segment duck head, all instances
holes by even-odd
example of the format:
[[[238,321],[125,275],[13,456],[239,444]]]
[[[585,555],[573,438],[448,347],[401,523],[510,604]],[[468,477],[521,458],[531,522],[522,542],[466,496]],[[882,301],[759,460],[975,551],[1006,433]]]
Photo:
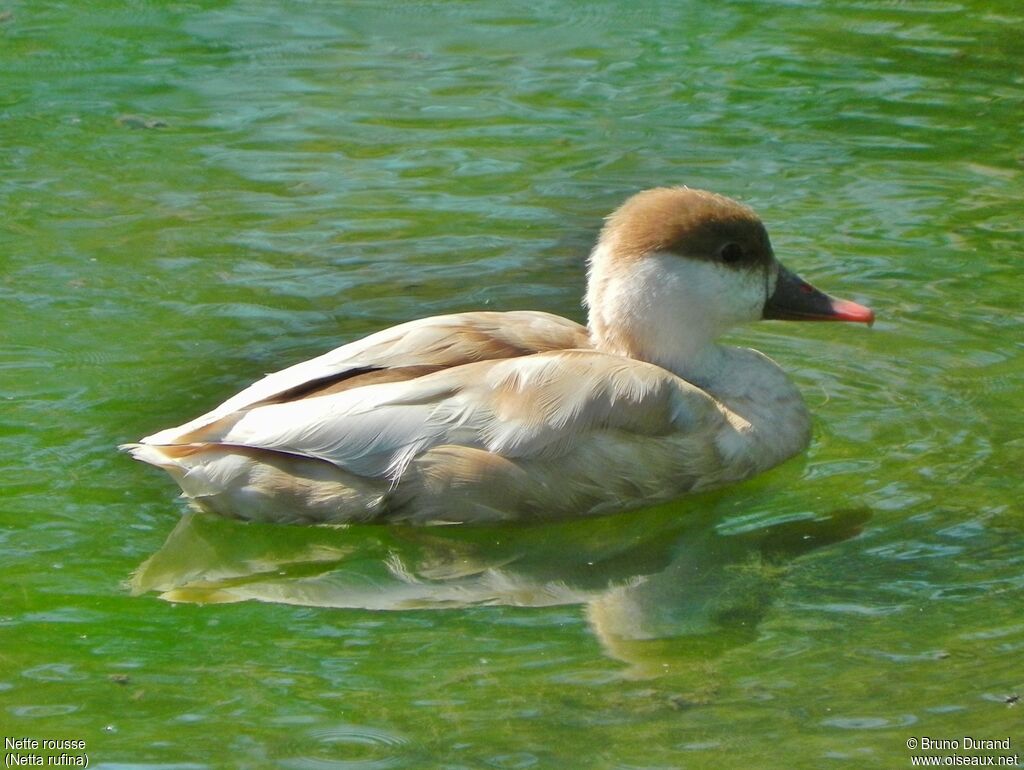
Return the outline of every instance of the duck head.
[[[700,368],[702,358],[713,348],[713,340],[734,325],[761,319],[824,320],[873,323],[873,311],[856,303],[830,297],[785,268],[774,255],[766,229],[752,209],[726,197],[701,190],[679,187],[650,189],[634,195],[609,216],[589,259],[587,303],[591,338],[598,349],[658,364],[684,377]]]

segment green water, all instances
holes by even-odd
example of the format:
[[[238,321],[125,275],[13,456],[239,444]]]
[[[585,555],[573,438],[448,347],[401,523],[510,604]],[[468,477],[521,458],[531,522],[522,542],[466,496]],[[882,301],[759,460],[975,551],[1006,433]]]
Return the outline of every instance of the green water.
[[[1024,753],[1024,672],[1024,552],[1020,228],[1024,188],[1024,11],[1017,0],[666,3],[394,3],[210,0],[147,2],[5,0],[0,8],[0,736],[84,740],[92,768],[735,768],[910,767],[909,737],[1012,739],[1011,751],[934,753],[977,757]],[[260,375],[398,321],[454,310],[536,308],[582,319],[583,258],[604,214],[631,191],[674,182],[711,188],[753,204],[766,220],[781,259],[823,288],[874,307],[876,326],[760,324],[734,337],[775,357],[801,386],[816,417],[815,441],[806,456],[743,486],[657,509],[588,522],[501,529],[300,529],[186,516],[169,479],[116,453],[115,445],[199,414]]]

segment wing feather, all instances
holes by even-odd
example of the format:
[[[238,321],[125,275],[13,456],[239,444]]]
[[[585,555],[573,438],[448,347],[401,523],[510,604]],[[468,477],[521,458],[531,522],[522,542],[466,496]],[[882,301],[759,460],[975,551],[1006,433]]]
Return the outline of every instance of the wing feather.
[[[445,315],[416,320],[389,328],[264,377],[209,412],[183,425],[162,431],[142,439],[142,443],[165,445],[207,440],[207,436],[197,434],[220,420],[233,422],[238,413],[273,400],[288,400],[316,390],[323,383],[380,370],[425,368],[441,369],[483,360],[511,358],[547,351],[590,346],[586,328],[553,314],[530,311],[511,312],[480,312]]]
[[[611,430],[654,436],[693,429],[720,412],[716,400],[657,366],[593,351],[567,350],[468,364],[403,382],[385,383],[315,398],[252,407],[207,440],[320,458],[357,475],[397,480],[411,461],[432,448],[449,445],[484,450],[510,459],[555,458],[586,441],[595,432]]]

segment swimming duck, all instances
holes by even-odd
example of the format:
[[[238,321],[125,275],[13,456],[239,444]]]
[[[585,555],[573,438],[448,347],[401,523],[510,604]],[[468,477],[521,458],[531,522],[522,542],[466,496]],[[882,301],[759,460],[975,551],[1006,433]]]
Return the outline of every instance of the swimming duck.
[[[756,351],[717,344],[715,340],[731,326],[760,319],[825,320],[873,323],[873,311],[857,303],[831,298],[789,271],[775,258],[765,227],[751,208],[724,196],[686,187],[648,189],[631,197],[608,217],[588,261],[588,327],[542,311],[472,312],[426,318],[395,326],[264,377],[203,416],[123,446],[133,457],[166,470],[198,509],[250,520],[302,523],[388,522],[443,523],[588,516],[644,506],[747,479],[803,451],[810,441],[810,416],[796,387],[773,360]]]

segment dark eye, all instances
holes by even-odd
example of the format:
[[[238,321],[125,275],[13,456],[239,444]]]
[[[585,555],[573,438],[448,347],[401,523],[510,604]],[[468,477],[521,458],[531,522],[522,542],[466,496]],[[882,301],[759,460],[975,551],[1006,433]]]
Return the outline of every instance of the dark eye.
[[[742,247],[738,243],[731,242],[726,244],[720,249],[719,254],[722,261],[728,264],[733,264],[742,261],[745,255]]]

